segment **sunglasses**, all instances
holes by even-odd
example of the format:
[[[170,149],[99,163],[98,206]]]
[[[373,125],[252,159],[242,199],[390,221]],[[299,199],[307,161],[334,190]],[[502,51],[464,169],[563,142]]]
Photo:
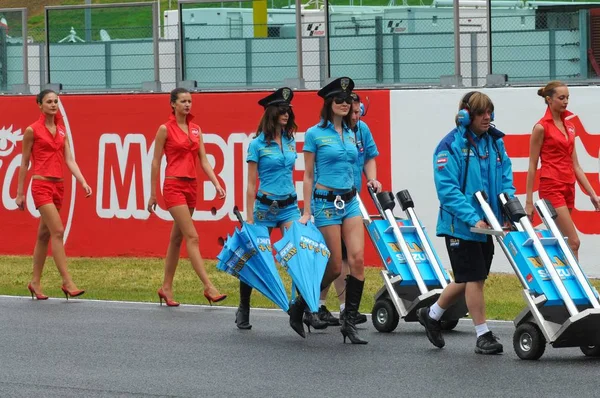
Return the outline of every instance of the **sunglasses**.
[[[278,108],[278,115],[282,115],[290,113],[291,110],[289,106],[281,106],[279,107]]]
[[[347,95],[343,96],[338,96],[334,97],[334,102],[339,105],[344,103],[351,105],[353,101],[353,99],[350,95]]]

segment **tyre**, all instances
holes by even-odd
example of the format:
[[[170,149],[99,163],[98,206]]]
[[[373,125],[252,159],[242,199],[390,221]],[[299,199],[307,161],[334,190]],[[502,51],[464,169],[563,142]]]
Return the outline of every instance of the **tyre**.
[[[449,331],[452,330],[458,325],[459,321],[460,320],[442,320],[441,323],[441,330],[445,331]]]
[[[592,357],[600,357],[600,346],[581,346],[580,348],[582,352],[585,356]]]
[[[383,333],[389,333],[393,331],[397,327],[399,320],[399,315],[390,299],[379,299],[375,304],[372,311],[372,323],[376,330]]]
[[[518,357],[524,360],[537,360],[543,355],[546,345],[546,340],[539,328],[535,323],[527,322],[518,326],[513,335],[513,347]]]

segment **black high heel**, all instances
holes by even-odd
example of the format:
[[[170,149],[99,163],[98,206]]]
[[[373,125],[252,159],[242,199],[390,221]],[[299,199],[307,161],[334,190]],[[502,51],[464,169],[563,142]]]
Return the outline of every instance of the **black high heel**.
[[[364,286],[364,282],[357,279],[350,275],[348,275],[346,279],[346,300],[344,314],[340,330],[343,336],[343,342],[346,343],[346,338],[348,338],[352,344],[367,344],[368,342],[359,337],[356,327],[356,322],[360,303]]]
[[[303,317],[303,322],[307,327],[310,334],[311,332],[310,327],[312,326],[314,329],[319,330],[326,329],[329,325],[328,323],[322,320],[318,317],[317,313],[312,313],[306,310],[305,311]]]

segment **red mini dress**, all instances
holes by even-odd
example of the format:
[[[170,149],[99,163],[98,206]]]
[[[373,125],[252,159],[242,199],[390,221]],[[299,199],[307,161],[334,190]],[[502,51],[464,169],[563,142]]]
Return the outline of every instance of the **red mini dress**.
[[[572,156],[574,149],[574,142],[576,133],[574,125],[569,121],[569,117],[573,113],[566,111],[561,114],[561,119],[567,133],[566,137],[558,128],[554,123],[550,109],[548,108],[543,118],[537,122],[544,127],[544,139],[540,150],[541,168],[539,192],[539,197],[550,201],[555,208],[567,206],[568,210],[574,208],[575,194],[575,184],[576,178],[573,163]]]
[[[65,162],[64,155],[64,151],[66,135],[66,129],[60,112],[55,115],[56,133],[53,135],[45,124],[45,115],[41,114],[38,120],[31,125],[33,132],[33,143],[31,153],[31,158],[33,174],[46,177],[63,179],[63,171]],[[64,195],[64,185],[62,180],[46,180],[32,179],[32,195],[36,209],[44,205],[53,203],[57,209],[61,209]]]
[[[167,164],[165,174],[166,177],[177,177],[175,178],[165,178],[163,188],[163,196],[165,203],[167,209],[180,205],[186,205],[190,208],[195,208],[197,200],[197,192],[196,171],[198,160],[200,129],[198,125],[191,122],[193,117],[190,113],[187,117],[188,130],[189,134],[187,134],[178,126],[175,115],[171,115],[169,119],[165,124],[167,131],[167,136],[164,148]]]

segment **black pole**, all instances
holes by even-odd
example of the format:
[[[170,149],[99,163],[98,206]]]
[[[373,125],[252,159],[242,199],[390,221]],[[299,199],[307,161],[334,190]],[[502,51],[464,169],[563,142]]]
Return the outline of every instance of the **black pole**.
[[[327,77],[326,75],[327,80],[331,77],[330,56],[330,39],[329,6],[329,0],[324,0],[324,10],[326,29],[326,45],[327,49],[326,53],[327,71]]]
[[[491,4],[491,0],[487,0],[487,31],[488,47],[487,51],[488,61],[488,74],[493,74],[492,63],[492,17]]]

